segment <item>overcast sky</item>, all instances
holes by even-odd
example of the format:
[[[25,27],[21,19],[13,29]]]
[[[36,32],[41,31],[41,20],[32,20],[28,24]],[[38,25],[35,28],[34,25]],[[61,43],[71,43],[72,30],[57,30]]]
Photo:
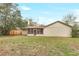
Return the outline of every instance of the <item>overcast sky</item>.
[[[21,12],[21,14],[23,18],[28,18],[26,17],[30,18],[33,18],[33,21],[37,22],[41,24],[48,24],[58,20],[62,20],[63,16],[68,15],[66,14],[72,13],[78,17],[79,15],[79,4],[75,3],[76,4],[70,3],[62,3],[64,4],[60,3],[19,3],[19,8]],[[78,18],[77,21],[79,21]]]

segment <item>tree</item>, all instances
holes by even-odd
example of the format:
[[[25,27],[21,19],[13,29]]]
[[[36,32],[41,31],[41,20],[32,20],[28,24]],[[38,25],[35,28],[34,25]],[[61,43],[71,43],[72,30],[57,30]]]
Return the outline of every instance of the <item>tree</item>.
[[[21,20],[21,15],[19,10],[17,6],[19,5],[12,3],[3,3],[1,4],[0,5],[0,24],[1,22],[0,27],[2,29],[2,33],[6,35],[10,30],[16,28],[17,24],[16,26],[17,21],[16,23],[17,20]]]
[[[72,14],[69,14],[63,18],[63,21],[67,24],[72,26],[72,37],[76,37],[77,35],[78,25],[75,21],[77,17]]]
[[[3,3],[1,4],[0,5],[0,14],[1,18],[0,21],[2,24],[1,23],[2,28],[1,26],[2,30],[3,35],[4,34],[8,32],[10,27],[11,26],[8,26],[10,22],[11,24],[11,14],[13,13],[10,13],[14,10],[12,10],[13,4],[9,3],[4,3],[6,4]]]
[[[22,28],[27,26],[27,21],[22,19],[22,17],[19,9],[18,8],[18,4],[12,3],[1,3],[0,6],[0,30],[2,34],[7,35],[8,34],[10,30],[15,29],[16,29],[16,27]]]
[[[15,24],[15,28],[16,27],[22,28],[27,26],[27,21],[23,19],[22,18],[21,14],[19,9],[17,8],[15,12],[13,14],[13,23]]]
[[[67,14],[69,15],[64,16],[63,20],[66,24],[71,25],[69,24],[74,24],[75,21],[77,17],[72,14]]]
[[[72,28],[72,37],[77,37],[78,28],[78,24],[77,26],[76,22]]]

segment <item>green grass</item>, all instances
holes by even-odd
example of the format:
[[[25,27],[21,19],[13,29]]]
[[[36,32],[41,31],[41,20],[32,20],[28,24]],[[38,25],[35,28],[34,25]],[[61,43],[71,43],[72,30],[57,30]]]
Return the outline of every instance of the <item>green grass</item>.
[[[32,37],[28,36],[30,37],[24,36],[1,36],[0,39],[0,55],[8,55],[12,56],[10,55],[15,56],[13,55],[18,56],[16,55],[21,56],[27,56],[25,55],[33,56],[37,56],[35,55],[40,56],[38,55],[43,56],[79,56],[79,38],[63,38],[49,37]]]

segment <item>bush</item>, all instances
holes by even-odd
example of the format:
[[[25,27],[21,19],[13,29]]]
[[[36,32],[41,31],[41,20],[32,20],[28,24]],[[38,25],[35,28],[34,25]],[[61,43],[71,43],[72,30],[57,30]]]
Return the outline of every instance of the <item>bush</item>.
[[[78,31],[78,27],[76,23],[72,28],[72,37],[77,37],[78,33],[77,35]]]
[[[77,30],[72,30],[72,37],[77,37]]]

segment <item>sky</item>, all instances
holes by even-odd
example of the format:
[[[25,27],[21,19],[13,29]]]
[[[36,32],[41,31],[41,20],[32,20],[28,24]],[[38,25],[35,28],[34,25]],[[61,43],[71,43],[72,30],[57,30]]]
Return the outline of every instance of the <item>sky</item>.
[[[68,14],[75,14],[73,15],[77,16],[77,20],[75,21],[79,22],[79,16],[78,18],[79,14],[79,3],[18,3],[19,6],[18,6],[21,12],[21,14],[24,19],[28,18],[32,18],[34,22],[36,22],[40,24],[45,24],[45,25],[49,24],[53,22],[62,20],[64,16],[66,16]]]

